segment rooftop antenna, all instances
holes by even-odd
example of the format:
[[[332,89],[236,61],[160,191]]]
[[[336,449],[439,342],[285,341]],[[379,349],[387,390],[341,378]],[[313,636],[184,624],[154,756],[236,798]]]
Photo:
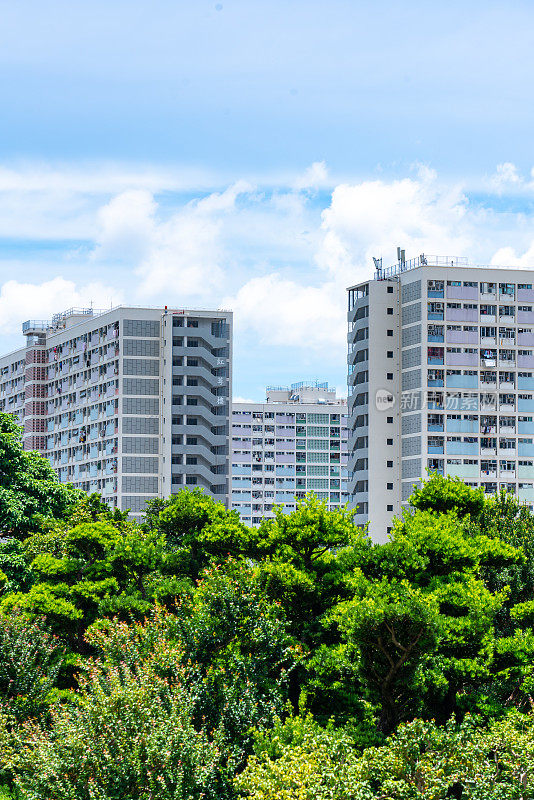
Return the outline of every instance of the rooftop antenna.
[[[378,258],[379,257],[372,257],[377,274],[377,278],[381,280],[382,274],[382,257]]]

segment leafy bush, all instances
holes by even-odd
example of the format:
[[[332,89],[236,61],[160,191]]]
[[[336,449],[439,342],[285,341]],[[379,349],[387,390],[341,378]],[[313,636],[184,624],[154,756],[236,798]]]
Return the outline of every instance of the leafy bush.
[[[193,727],[191,720],[194,699],[181,680],[160,677],[149,663],[139,665],[135,671],[125,665],[117,666],[94,663],[81,680],[77,701],[51,709],[51,724],[45,728],[30,720],[18,728],[11,737],[4,736],[2,759],[13,771],[15,786],[25,800],[147,800],[220,800],[225,796],[219,784],[219,768],[220,752],[216,742],[210,740],[206,732]]]
[[[275,728],[270,736],[260,740],[256,755],[250,759],[247,768],[236,780],[237,789],[252,800],[446,800],[450,797],[465,800],[532,800],[534,796],[534,718],[512,714],[486,728],[467,717],[460,726],[451,721],[444,727],[418,720],[400,726],[383,746],[366,748],[360,756],[350,737],[342,730],[322,730],[310,720],[298,720]]]
[[[9,615],[0,615],[0,693],[4,710],[19,721],[32,716],[38,716],[46,709],[52,700],[63,661],[64,653],[63,647],[57,638],[49,633],[43,621],[39,619],[29,622],[19,613],[15,612]]]

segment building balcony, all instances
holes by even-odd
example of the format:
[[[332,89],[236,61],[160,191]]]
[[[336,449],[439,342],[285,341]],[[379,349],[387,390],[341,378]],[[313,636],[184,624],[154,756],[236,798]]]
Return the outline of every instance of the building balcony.
[[[460,464],[457,465],[453,464],[448,464],[446,468],[447,474],[452,477],[458,477],[462,479],[477,479],[479,476],[479,470],[478,465]]]
[[[479,452],[479,448],[478,443],[462,442],[447,442],[447,455],[454,455],[477,456]]]
[[[457,321],[460,322],[478,322],[478,309],[457,309],[453,308],[451,309],[447,309],[447,320],[453,322]]]
[[[478,357],[476,353],[447,353],[447,366],[464,366],[469,367],[471,366],[476,367],[478,364]]]
[[[461,388],[476,389],[478,386],[478,379],[476,375],[472,376],[456,375],[451,375],[446,378],[448,388]]]
[[[478,344],[478,336],[477,332],[467,331],[457,331],[453,330],[451,331],[447,331],[447,344],[470,344],[474,345]]]
[[[447,299],[470,300],[478,300],[478,287],[458,286],[447,286]]]
[[[471,433],[478,433],[478,422],[474,420],[457,420],[453,419],[451,420],[447,420],[447,432],[454,433],[458,432]]]

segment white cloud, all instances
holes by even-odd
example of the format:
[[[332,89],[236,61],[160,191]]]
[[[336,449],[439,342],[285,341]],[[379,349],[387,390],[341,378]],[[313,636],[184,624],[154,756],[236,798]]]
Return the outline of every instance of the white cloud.
[[[98,239],[98,244],[92,255],[94,259],[104,259],[108,258],[137,263],[149,254],[152,243],[157,231],[155,216],[157,207],[152,194],[146,190],[130,190],[115,197],[106,205],[99,210],[98,219],[100,231]]]
[[[139,281],[136,291],[139,299],[150,298],[166,293],[176,293],[178,297],[194,295],[208,297],[223,285],[224,265],[228,263],[221,236],[225,218],[235,210],[238,197],[253,192],[253,186],[240,180],[222,192],[212,193],[205,197],[192,201],[163,221],[156,217],[157,206],[152,195],[145,191],[128,191],[112,199],[99,213],[100,229],[97,246],[93,253],[93,259],[103,261],[107,258],[120,258],[129,261]]]
[[[397,244],[405,248],[408,257],[424,252],[446,255],[461,255],[469,251],[472,240],[472,226],[465,197],[459,188],[443,186],[431,170],[420,168],[417,178],[394,181],[366,181],[356,184],[342,184],[334,189],[329,207],[323,211],[314,269],[310,269],[308,281],[297,281],[274,270],[267,275],[251,277],[225,304],[235,309],[237,332],[254,331],[261,341],[268,344],[296,346],[326,353],[334,360],[343,363],[346,337],[346,287],[370,277],[372,273],[372,255],[384,255],[384,265],[395,262],[393,252]]]
[[[401,246],[409,257],[425,252],[449,255],[461,255],[469,251],[471,244],[471,234],[467,216],[467,204],[465,196],[459,187],[441,185],[432,171],[423,171],[418,179],[407,179],[389,182],[383,181],[367,181],[354,185],[343,184],[335,188],[330,206],[322,214],[323,242],[317,256],[318,265],[330,275],[346,285],[363,280],[369,275],[372,256],[384,257],[384,264],[396,262],[395,247]]]
[[[328,181],[328,172],[326,164],[323,160],[319,162],[314,162],[305,170],[303,174],[294,181],[294,188],[298,191],[309,189],[316,190],[322,186],[326,185]]]
[[[2,209],[15,206],[18,219],[23,220],[26,199],[30,198],[31,215],[39,207],[37,227],[48,228],[47,237],[84,233],[95,243],[88,262],[97,283],[84,287],[54,276],[56,269],[39,265],[49,281],[24,284],[8,280],[0,297],[3,332],[26,316],[46,316],[71,305],[109,304],[109,297],[119,302],[118,292],[107,287],[115,266],[124,275],[126,265],[130,279],[124,289],[127,302],[234,307],[237,337],[251,336],[262,344],[300,348],[303,357],[328,359],[343,366],[345,359],[346,287],[372,275],[372,256],[384,256],[384,266],[396,261],[395,247],[401,245],[409,258],[423,252],[445,255],[468,255],[474,260],[501,262],[529,267],[534,261],[532,222],[527,213],[501,213],[481,204],[471,206],[462,188],[439,180],[434,171],[422,166],[408,179],[344,182],[334,187],[329,205],[322,209],[313,190],[329,181],[325,163],[315,162],[299,177],[280,183],[273,191],[240,180],[218,191],[198,191],[195,199],[186,202],[177,194],[156,195],[166,182],[155,173],[144,181],[138,172],[101,175],[51,173],[51,194],[45,193],[46,170],[35,176],[0,170],[0,235]],[[502,185],[526,187],[514,165],[506,163],[496,168]],[[65,243],[64,256],[71,252],[73,265],[86,257],[83,248],[76,252]],[[100,195],[107,181],[116,191]],[[513,242],[513,247],[499,247],[504,242]],[[36,218],[28,223],[27,236]],[[167,177],[168,186],[177,178]]]
[[[344,342],[346,329],[345,320],[345,297],[336,284],[329,283],[318,286],[309,286],[284,278],[278,272],[253,278],[243,285],[234,296],[225,300],[225,305],[233,309],[235,314],[237,335],[244,335],[247,329],[255,332],[262,343],[327,350],[333,345],[338,347]]]
[[[87,308],[91,302],[95,309],[105,309],[123,302],[122,293],[99,282],[90,283],[79,287],[72,281],[58,277],[42,283],[23,283],[13,280],[5,282],[0,288],[0,333],[7,334],[13,333],[24,319],[50,319],[53,314],[73,307]]]
[[[519,173],[516,165],[511,162],[505,162],[497,165],[495,174],[491,177],[491,182],[494,188],[500,193],[510,188],[516,188],[524,184],[524,179]]]
[[[494,254],[490,261],[491,265],[498,266],[505,266],[526,269],[534,269],[534,240],[522,255],[518,254],[514,248],[509,246],[501,248]]]

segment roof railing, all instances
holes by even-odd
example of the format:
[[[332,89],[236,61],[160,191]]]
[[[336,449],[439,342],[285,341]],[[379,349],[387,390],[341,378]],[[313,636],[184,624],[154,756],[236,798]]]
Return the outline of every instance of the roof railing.
[[[423,266],[465,267],[470,265],[467,257],[428,255],[423,253],[416,257],[409,260],[401,261],[390,267],[384,267],[378,268],[375,272],[375,280],[382,280],[396,276],[410,270]]]

